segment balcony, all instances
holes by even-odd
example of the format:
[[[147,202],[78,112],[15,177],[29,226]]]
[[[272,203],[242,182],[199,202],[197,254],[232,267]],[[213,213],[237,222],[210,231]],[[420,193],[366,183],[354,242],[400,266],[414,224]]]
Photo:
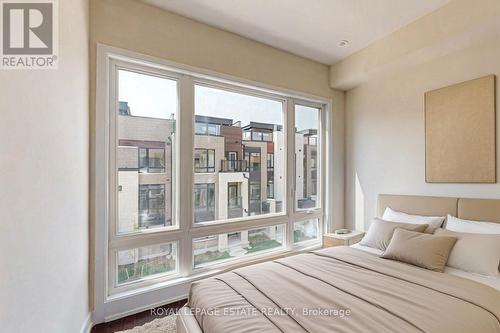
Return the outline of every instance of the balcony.
[[[222,159],[221,164],[220,172],[245,172],[247,169],[247,161],[245,160],[223,160]]]

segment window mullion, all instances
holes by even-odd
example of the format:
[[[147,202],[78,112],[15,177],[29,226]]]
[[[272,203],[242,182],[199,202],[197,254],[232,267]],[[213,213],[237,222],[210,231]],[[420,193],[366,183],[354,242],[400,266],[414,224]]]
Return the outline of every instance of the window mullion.
[[[286,174],[287,181],[285,187],[285,204],[287,208],[287,216],[289,217],[287,225],[287,230],[286,245],[287,249],[292,249],[293,245],[293,229],[295,206],[294,202],[295,196],[295,135],[294,102],[292,98],[287,98],[285,105],[285,121],[287,134],[286,139],[287,143]]]
[[[193,267],[192,259],[192,243],[190,231],[193,218],[193,182],[194,166],[193,162],[194,142],[194,112],[195,108],[194,95],[194,82],[190,76],[184,75],[180,78],[179,93],[180,104],[179,117],[179,134],[178,151],[176,152],[178,172],[179,177],[176,188],[178,194],[177,217],[178,222],[183,235],[180,245],[179,257],[180,261],[180,273],[185,276],[190,275]]]
[[[320,146],[319,148],[318,156],[320,163],[318,164],[319,170],[318,174],[319,176],[319,186],[318,191],[321,201],[321,210],[324,216],[328,217],[327,213],[330,213],[330,205],[326,202],[331,198],[327,194],[326,190],[333,187],[328,182],[330,179],[326,176],[329,174],[326,162],[330,155],[328,152],[331,143],[326,140],[328,132],[331,127],[328,122],[330,121],[330,117],[324,104],[320,110],[320,118],[321,120],[319,138],[318,142]],[[324,223],[329,221],[324,217],[320,222],[319,228],[320,236],[329,229]]]

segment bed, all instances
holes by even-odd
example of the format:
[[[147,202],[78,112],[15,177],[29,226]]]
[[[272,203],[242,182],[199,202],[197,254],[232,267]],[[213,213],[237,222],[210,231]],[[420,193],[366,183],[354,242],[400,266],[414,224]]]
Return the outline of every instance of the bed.
[[[500,287],[497,280],[486,281],[451,270],[440,273],[395,261],[380,258],[378,254],[358,246],[351,247],[335,247],[288,257],[242,268],[191,284],[188,305],[181,309],[177,320],[178,331],[182,333],[309,332],[467,332],[500,333]],[[386,206],[413,214],[443,216],[449,214],[466,219],[489,221],[500,223],[500,200],[386,195],[379,195],[379,216]]]

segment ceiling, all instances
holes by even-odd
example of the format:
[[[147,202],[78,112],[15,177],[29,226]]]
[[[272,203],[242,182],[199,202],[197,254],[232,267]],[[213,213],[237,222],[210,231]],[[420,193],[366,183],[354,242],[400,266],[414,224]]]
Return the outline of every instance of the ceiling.
[[[379,39],[448,3],[451,0],[142,0],[147,3],[214,26],[325,64],[333,64]],[[346,47],[338,47],[340,40],[350,40]]]

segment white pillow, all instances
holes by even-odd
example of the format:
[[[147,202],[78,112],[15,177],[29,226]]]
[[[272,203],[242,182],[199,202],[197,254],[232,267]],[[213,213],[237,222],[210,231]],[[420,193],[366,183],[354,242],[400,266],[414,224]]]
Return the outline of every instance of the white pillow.
[[[460,219],[454,216],[448,215],[446,224],[445,229],[453,231],[467,233],[490,234],[500,234],[500,223],[485,222]]]
[[[439,217],[425,216],[413,215],[401,212],[396,211],[388,207],[387,207],[383,215],[382,219],[387,221],[404,223],[413,224],[427,224],[428,226],[425,232],[431,234],[444,223],[445,217]]]
[[[500,235],[492,234],[462,233],[439,228],[434,235],[441,236],[455,237],[457,240],[448,258],[447,266],[477,274],[494,277],[498,277],[499,273],[498,269],[500,261]]]

